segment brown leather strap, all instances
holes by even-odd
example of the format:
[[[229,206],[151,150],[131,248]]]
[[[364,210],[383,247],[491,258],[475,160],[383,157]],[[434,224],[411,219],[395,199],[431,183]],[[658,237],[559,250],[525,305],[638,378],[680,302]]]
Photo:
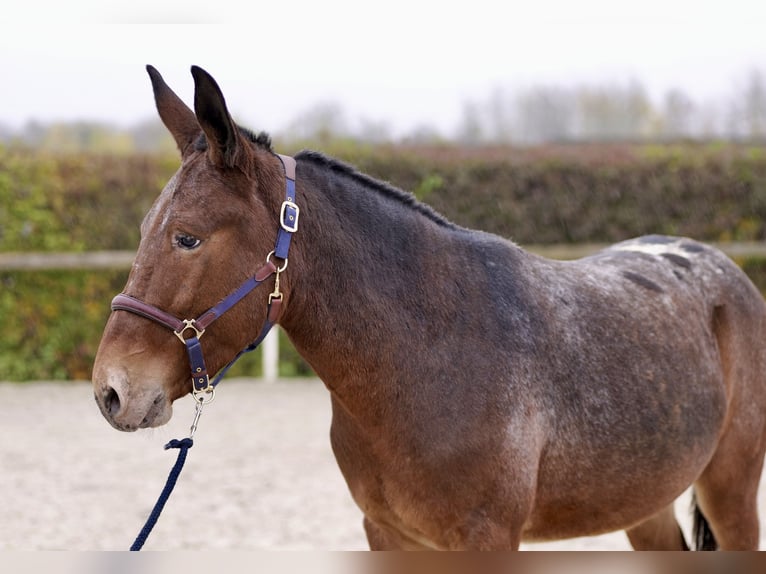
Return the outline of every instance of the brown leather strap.
[[[270,305],[267,320],[273,324],[277,324],[281,314],[282,302],[282,298],[277,299],[273,299]]]
[[[181,332],[185,326],[184,322],[173,316],[151,305],[145,303],[133,297],[123,294],[119,294],[112,299],[111,310],[122,310],[132,312],[139,315],[157,322],[176,332]]]
[[[277,154],[281,160],[284,166],[286,177],[295,181],[296,177],[296,162],[294,158],[290,156],[279,154]]]

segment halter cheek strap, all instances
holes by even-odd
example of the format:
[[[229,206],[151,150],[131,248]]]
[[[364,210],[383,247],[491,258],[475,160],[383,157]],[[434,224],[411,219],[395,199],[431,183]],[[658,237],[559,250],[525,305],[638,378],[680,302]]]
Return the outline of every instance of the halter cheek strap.
[[[213,400],[215,387],[234,363],[245,353],[257,348],[277,321],[280,315],[283,297],[279,285],[280,274],[287,268],[289,249],[293,233],[297,232],[300,210],[295,201],[295,179],[296,163],[293,157],[278,155],[283,165],[286,178],[285,198],[280,209],[280,224],[274,250],[266,257],[266,263],[238,288],[217,304],[194,319],[179,319],[169,313],[129,295],[122,293],[114,297],[111,304],[112,311],[128,311],[153,321],[171,330],[186,347],[190,365],[193,395],[200,402],[209,402]],[[257,338],[245,348],[210,381],[205,362],[200,340],[207,327],[272,275],[275,275],[274,291],[269,294],[266,320]],[[282,265],[278,267],[271,258],[283,259]]]

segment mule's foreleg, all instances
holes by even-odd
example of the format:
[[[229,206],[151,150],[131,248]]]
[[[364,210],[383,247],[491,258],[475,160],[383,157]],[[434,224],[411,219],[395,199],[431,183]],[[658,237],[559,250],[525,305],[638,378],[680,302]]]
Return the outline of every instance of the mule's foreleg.
[[[516,529],[516,534],[504,524],[490,523],[482,524],[478,529],[475,525],[467,530],[460,528],[454,529],[448,537],[439,544],[424,537],[411,532],[405,533],[384,524],[378,524],[365,516],[364,521],[365,532],[371,550],[518,550],[520,543],[520,529]]]
[[[402,549],[400,544],[397,544],[392,533],[372,522],[368,517],[363,518],[363,525],[370,549],[374,551],[393,550],[397,550]]]
[[[374,551],[381,550],[433,550],[440,549],[422,537],[417,538],[413,535],[407,535],[388,525],[376,523],[366,516],[363,522],[365,531],[370,549]]]

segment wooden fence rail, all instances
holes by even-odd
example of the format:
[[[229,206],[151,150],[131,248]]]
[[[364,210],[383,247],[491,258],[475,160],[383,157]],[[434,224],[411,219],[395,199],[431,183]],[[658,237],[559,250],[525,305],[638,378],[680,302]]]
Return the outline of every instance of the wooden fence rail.
[[[113,269],[129,269],[135,256],[133,251],[97,251],[79,253],[63,252],[14,252],[0,253],[0,271],[36,271],[59,270],[90,270]]]
[[[96,251],[79,253],[59,252],[14,252],[0,253],[0,271],[85,270],[116,269],[130,269],[135,253],[131,251]],[[524,249],[543,256],[555,259],[574,259],[586,256],[604,248],[608,244],[557,244],[555,245],[523,245]],[[739,242],[711,243],[732,257],[766,257],[766,241],[758,242]]]

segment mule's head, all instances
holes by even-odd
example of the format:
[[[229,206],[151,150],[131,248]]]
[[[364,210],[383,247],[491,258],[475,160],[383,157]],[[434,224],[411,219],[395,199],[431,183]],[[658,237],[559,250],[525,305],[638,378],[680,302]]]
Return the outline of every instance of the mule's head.
[[[276,238],[285,179],[280,160],[271,152],[268,137],[255,136],[237,126],[229,114],[222,94],[214,79],[198,67],[191,68],[195,83],[194,111],[187,107],[152,67],[148,66],[158,112],[181,151],[182,165],[166,185],[141,224],[141,240],[124,293],[182,319],[194,319],[228,295],[263,264]],[[95,398],[107,420],[117,429],[129,431],[164,424],[171,418],[173,401],[191,391],[189,364],[184,345],[168,329],[138,315],[124,311],[114,311],[107,322],[92,370]],[[256,336],[265,320],[269,288],[255,290],[209,327],[202,340],[208,371],[214,374]]]

